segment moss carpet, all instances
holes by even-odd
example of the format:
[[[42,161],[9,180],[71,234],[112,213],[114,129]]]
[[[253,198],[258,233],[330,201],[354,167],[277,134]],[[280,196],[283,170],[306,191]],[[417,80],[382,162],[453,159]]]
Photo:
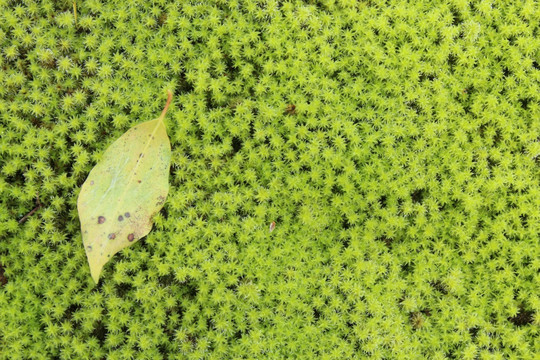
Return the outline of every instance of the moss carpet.
[[[200,1],[0,0],[0,359],[469,359],[538,359],[540,319],[539,275],[540,205],[540,7],[537,1],[413,1],[384,0],[258,1]],[[106,265],[98,286],[92,281],[82,242],[76,204],[80,187],[107,147],[130,127],[158,116],[169,88],[175,93],[166,121],[173,151],[169,195],[148,236],[121,252]]]

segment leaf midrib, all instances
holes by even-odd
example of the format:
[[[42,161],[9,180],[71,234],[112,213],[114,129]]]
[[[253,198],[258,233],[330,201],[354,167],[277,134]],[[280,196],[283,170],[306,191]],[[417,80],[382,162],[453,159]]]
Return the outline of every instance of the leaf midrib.
[[[142,157],[138,157],[135,165],[131,172],[130,176],[127,182],[121,195],[118,199],[117,204],[114,209],[113,216],[119,211],[118,210],[124,203],[125,196],[131,184],[135,174],[143,158],[147,158],[144,156]],[[142,154],[144,155],[149,146],[152,141],[157,130],[162,123],[165,127],[162,117],[151,121],[157,121],[157,125],[153,130],[149,139],[142,150]]]

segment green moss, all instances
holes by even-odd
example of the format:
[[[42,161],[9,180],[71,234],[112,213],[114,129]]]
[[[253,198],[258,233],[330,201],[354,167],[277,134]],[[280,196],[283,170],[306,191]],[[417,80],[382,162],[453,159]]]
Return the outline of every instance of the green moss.
[[[396,1],[212,1],[208,2],[78,1],[76,22],[71,1],[0,1],[0,359],[221,359],[225,358],[532,359],[539,351],[537,343],[540,305],[538,294],[540,198],[539,10],[536,2],[451,1],[447,4],[425,1],[409,5]],[[127,129],[158,114],[169,87],[176,95],[166,123],[173,147],[170,195],[149,236],[109,261],[97,288],[91,279],[81,238],[75,202],[81,185],[106,148]]]

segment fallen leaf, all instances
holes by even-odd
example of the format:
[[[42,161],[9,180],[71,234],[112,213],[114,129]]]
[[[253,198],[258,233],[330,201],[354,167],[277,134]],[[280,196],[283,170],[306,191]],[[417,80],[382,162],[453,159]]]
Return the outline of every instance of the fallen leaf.
[[[82,237],[89,264],[92,277],[97,284],[104,265],[119,251],[133,244],[149,233],[153,225],[152,218],[162,207],[169,190],[168,180],[171,156],[170,143],[163,120],[172,99],[172,92],[169,90],[167,102],[159,118],[136,125],[125,133],[106,150],[101,160],[91,171],[81,189],[77,204],[81,225]]]

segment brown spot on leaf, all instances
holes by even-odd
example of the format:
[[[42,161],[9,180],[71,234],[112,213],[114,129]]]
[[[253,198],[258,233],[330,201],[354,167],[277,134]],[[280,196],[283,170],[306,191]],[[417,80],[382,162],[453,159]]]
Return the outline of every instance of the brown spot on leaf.
[[[158,198],[158,203],[157,201],[156,205],[162,205],[164,203],[165,199],[166,198],[160,195]]]
[[[132,233],[131,232],[128,236],[128,241],[132,242],[134,239],[134,234]]]
[[[128,212],[127,212],[123,215],[127,218],[131,217],[130,216],[130,213]]]
[[[141,183],[141,180],[138,180],[138,183]]]
[[[103,224],[105,222],[106,218],[103,216],[99,216],[98,219],[98,224]]]
[[[122,215],[121,215],[119,216],[118,217],[118,221],[123,221],[123,219],[124,219]]]
[[[89,252],[92,251],[92,246],[87,246],[87,249]]]
[[[144,156],[143,153],[140,153],[139,156],[139,158],[142,158]]]
[[[113,239],[115,239],[116,235],[114,233],[110,233],[108,236],[108,238],[112,240]]]

